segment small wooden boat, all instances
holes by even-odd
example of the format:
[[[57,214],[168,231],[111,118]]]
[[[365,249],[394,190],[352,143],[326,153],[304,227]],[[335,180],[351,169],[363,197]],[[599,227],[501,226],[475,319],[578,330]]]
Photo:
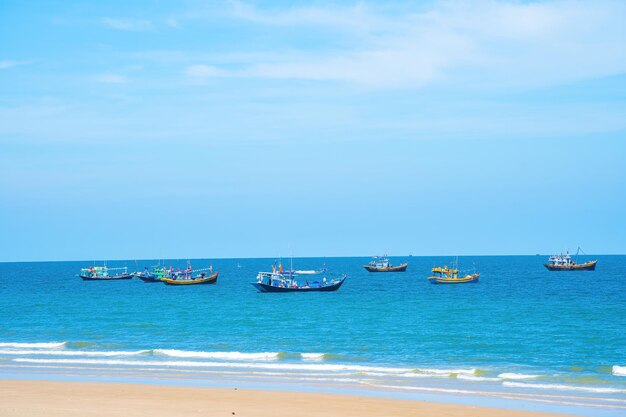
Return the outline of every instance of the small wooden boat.
[[[458,276],[459,271],[455,268],[449,268],[446,266],[442,267],[436,267],[432,268],[433,276],[428,277],[428,280],[433,284],[456,284],[473,283],[477,283],[479,279],[480,273],[471,274],[461,277]]]
[[[81,272],[78,276],[85,281],[100,281],[123,280],[132,279],[134,274],[128,274],[128,267],[118,268],[109,268],[105,266],[100,267],[96,266],[97,267],[83,268],[82,267]],[[111,271],[121,271],[113,274],[108,273]]]
[[[200,274],[190,278],[185,278],[177,277],[173,279],[171,278],[164,278],[159,281],[169,285],[193,285],[212,284],[216,284],[218,276],[217,272],[211,275],[207,276],[205,272],[200,273]]]
[[[404,263],[397,266],[393,266],[389,261],[387,257],[373,257],[372,261],[367,265],[364,266],[365,269],[370,272],[405,272],[408,266],[408,263]]]
[[[329,292],[338,290],[346,280],[345,274],[342,278],[328,281],[324,278],[320,281],[299,283],[293,275],[287,275],[277,271],[271,272],[260,272],[257,276],[257,281],[251,284],[261,292]]]
[[[562,254],[558,255],[554,255],[549,258],[549,262],[543,265],[549,270],[552,271],[591,271],[595,270],[596,265],[598,261],[594,260],[581,263],[577,263],[578,256],[580,251],[580,247],[579,247],[575,256],[575,260],[572,260],[568,250],[565,255]]]

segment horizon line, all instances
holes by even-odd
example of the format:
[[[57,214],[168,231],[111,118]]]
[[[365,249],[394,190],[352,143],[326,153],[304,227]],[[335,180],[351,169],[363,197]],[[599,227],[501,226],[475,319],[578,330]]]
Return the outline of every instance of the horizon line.
[[[232,257],[198,258],[190,257],[174,258],[176,257],[164,258],[110,259],[93,259],[89,260],[85,259],[53,260],[14,260],[10,261],[0,260],[0,264],[17,263],[39,263],[62,262],[83,262],[87,261],[94,262],[115,262],[130,261],[135,262],[153,260],[174,260],[178,261],[185,260],[189,261],[194,260],[236,260],[269,259],[287,259],[291,258],[300,259],[327,258],[371,258],[375,255],[342,255],[340,256],[289,256],[285,257],[281,256],[269,257],[265,256],[257,257]],[[387,256],[391,258],[398,257],[406,258],[411,257],[417,258],[434,257],[507,257],[530,256],[534,257],[539,256],[552,256],[549,254],[534,253],[536,254],[476,254],[454,255],[415,255],[411,254],[405,255],[393,255],[387,254],[381,256]],[[583,254],[583,256],[626,256],[626,253],[605,253],[603,254]]]

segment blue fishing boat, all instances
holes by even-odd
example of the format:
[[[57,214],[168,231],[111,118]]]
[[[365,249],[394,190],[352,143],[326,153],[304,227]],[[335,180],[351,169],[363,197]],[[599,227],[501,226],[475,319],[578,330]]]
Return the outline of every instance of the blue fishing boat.
[[[312,281],[306,280],[298,282],[296,273],[293,268],[288,271],[283,271],[282,264],[277,267],[273,264],[272,268],[272,272],[259,272],[257,276],[257,281],[251,284],[261,292],[329,292],[338,290],[342,285],[347,277],[345,274],[340,278],[328,280],[325,277],[321,280]]]
[[[405,263],[395,266],[390,263],[387,256],[378,257],[380,256],[375,256],[369,264],[364,266],[365,269],[370,272],[405,272],[408,266],[408,263]]]
[[[135,276],[142,280],[143,282],[148,283],[152,283],[161,282],[164,277],[165,279],[168,275],[168,271],[165,267],[153,266],[150,271],[147,267],[143,271],[135,274]]]

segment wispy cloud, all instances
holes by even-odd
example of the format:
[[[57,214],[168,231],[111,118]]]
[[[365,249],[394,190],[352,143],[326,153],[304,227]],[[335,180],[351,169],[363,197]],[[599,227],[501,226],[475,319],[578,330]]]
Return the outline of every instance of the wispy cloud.
[[[0,60],[0,69],[5,69],[12,68],[18,66],[30,64],[30,62],[28,61],[24,61],[4,60]]]
[[[117,74],[109,73],[104,73],[106,74],[101,74],[97,75],[94,77],[95,81],[102,83],[113,84],[121,84],[126,83],[129,81],[125,76]]]
[[[452,83],[462,83],[473,76],[476,84],[541,85],[616,74],[626,71],[626,28],[622,20],[626,13],[626,4],[607,0],[591,4],[570,0],[556,0],[539,3],[486,1],[458,2],[440,1],[412,10],[391,10],[362,5],[351,7],[311,7],[276,10],[256,8],[246,3],[234,2],[229,18],[266,26],[309,26],[308,30],[323,34],[333,31],[335,43],[323,48],[289,50],[279,59],[275,59],[276,51],[267,51],[271,58],[265,60],[257,53],[239,62],[237,71],[223,69],[211,62],[201,62],[185,72],[191,76],[216,76],[301,79],[324,81],[338,81],[380,87],[417,87],[446,80]],[[203,66],[211,67],[209,71],[199,69]]]
[[[187,67],[185,71],[186,74],[193,77],[209,77],[224,76],[233,75],[233,74],[219,69],[213,66],[205,65],[192,65]]]
[[[146,20],[123,18],[113,18],[105,17],[101,19],[101,23],[108,27],[119,30],[139,32],[148,31],[153,29],[154,27],[150,21]]]

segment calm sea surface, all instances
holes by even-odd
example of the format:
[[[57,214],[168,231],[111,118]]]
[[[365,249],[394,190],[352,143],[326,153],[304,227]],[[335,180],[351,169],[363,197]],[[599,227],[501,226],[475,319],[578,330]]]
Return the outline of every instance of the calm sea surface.
[[[259,293],[250,285],[258,271],[270,270],[273,259],[191,260],[194,269],[211,266],[220,273],[217,286],[172,287],[138,281],[83,282],[75,274],[92,262],[0,263],[0,376],[43,374],[84,375],[103,374],[196,380],[222,379],[321,384],[359,387],[364,389],[501,395],[574,405],[578,403],[626,411],[626,256],[600,256],[596,272],[548,272],[542,265],[546,256],[461,257],[461,269],[481,271],[480,283],[454,286],[431,285],[426,279],[433,265],[451,262],[449,257],[392,257],[392,263],[410,262],[407,273],[371,274],[362,269],[368,258],[294,258],[295,269],[320,269],[325,263],[329,278],[345,273],[349,276],[342,289],[334,293],[284,294]],[[157,261],[115,261],[107,266],[128,266],[134,272]],[[185,268],[188,260],[170,261],[165,264]]]

